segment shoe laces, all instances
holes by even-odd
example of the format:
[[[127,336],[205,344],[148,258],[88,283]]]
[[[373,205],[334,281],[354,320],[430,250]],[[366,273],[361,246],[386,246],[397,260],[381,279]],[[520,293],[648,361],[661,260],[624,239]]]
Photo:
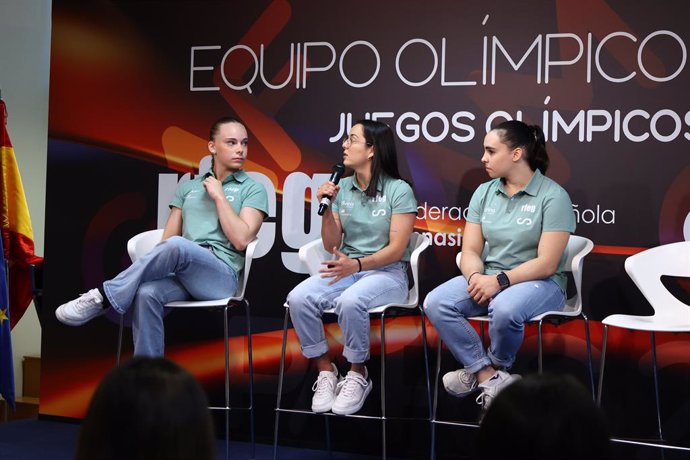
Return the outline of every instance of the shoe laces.
[[[326,394],[333,394],[333,387],[330,379],[328,375],[324,374],[318,376],[312,387],[312,391],[314,391],[317,396],[322,396]]]
[[[344,380],[338,383],[337,388],[338,394],[346,398],[351,398],[355,396],[361,389],[367,386],[367,381],[360,374],[352,375],[348,373]]]
[[[81,293],[75,304],[76,309],[80,311],[84,311],[84,310],[88,309],[98,302],[94,295],[89,292]]]
[[[484,391],[482,391],[477,397],[475,401],[479,405],[483,408],[485,408],[490,404],[492,399],[493,399],[493,396]]]

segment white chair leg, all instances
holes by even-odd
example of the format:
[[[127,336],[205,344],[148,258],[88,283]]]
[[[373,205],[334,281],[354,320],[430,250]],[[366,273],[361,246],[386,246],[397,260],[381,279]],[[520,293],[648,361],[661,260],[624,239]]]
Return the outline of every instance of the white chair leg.
[[[435,372],[432,415],[431,424],[431,457],[430,455],[431,460],[435,460],[436,450],[436,431],[437,409],[440,378],[440,373],[442,349],[442,341],[439,335],[437,342],[437,355]]]
[[[385,310],[381,315],[380,319],[381,323],[381,383],[380,381],[381,388],[381,403],[382,425],[382,459],[385,460],[387,456],[386,441],[386,403],[385,384],[386,380],[385,373]]]
[[[605,358],[607,345],[607,341],[608,325],[604,325],[604,329],[603,336],[601,354],[601,360],[600,367],[598,388],[596,400],[597,402],[597,406],[601,407],[602,390],[603,384],[603,380],[605,364]]]
[[[279,429],[279,423],[282,394],[283,380],[284,376],[285,358],[287,338],[287,332],[289,316],[289,310],[286,306],[285,311],[281,357],[279,367],[278,384],[274,426],[273,460],[277,460],[278,439]]]
[[[124,328],[124,314],[121,314],[119,320],[119,325],[118,340],[116,358],[116,365],[120,365],[123,338]]]
[[[581,313],[583,320],[585,332],[587,354],[589,375],[591,391],[593,400],[596,401],[596,394],[594,380],[593,367],[590,336],[589,321],[587,316],[583,313]]]
[[[427,395],[427,404],[432,440],[433,444],[434,430],[434,424],[431,422],[433,418],[433,413],[431,395],[430,372],[429,366],[428,345],[426,331],[426,319],[423,308],[420,304],[418,307],[420,311],[421,324],[423,348],[425,369],[425,375]],[[430,455],[433,460],[433,446]]]
[[[224,387],[225,397],[224,417],[225,425],[225,459],[229,460],[229,453],[230,449],[229,444],[229,420],[230,416],[229,401],[229,388],[230,384],[229,379],[229,345],[228,306],[224,306],[224,347],[225,383]]]
[[[541,374],[543,373],[543,336],[542,334],[543,320],[539,320],[538,325],[538,373]]]
[[[253,361],[252,335],[251,326],[251,320],[249,303],[246,299],[244,300],[245,308],[247,334],[248,355],[249,375],[249,397],[250,399],[249,404],[250,426],[250,459],[254,459],[256,454],[255,443],[255,425],[254,402],[254,397],[253,386],[254,382]]]
[[[658,428],[659,440],[663,441],[662,425],[660,409],[659,385],[658,380],[658,375],[656,354],[655,334],[653,330],[650,334],[651,334],[652,355],[652,362],[654,383],[655,393],[656,411]]]

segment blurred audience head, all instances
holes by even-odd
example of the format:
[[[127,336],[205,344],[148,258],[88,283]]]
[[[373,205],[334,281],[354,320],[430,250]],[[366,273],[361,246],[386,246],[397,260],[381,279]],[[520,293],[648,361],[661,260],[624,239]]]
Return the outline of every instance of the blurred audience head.
[[[610,437],[607,423],[603,413],[595,404],[590,393],[573,376],[543,374],[527,376],[506,388],[495,399],[482,420],[477,439],[475,457],[483,459],[528,458],[532,460],[583,460],[603,460],[609,458]]]
[[[210,460],[215,458],[215,440],[213,424],[205,394],[196,379],[188,372],[176,364],[164,358],[133,358],[110,371],[96,389],[80,431],[76,456],[76,460],[122,460],[191,459]]]

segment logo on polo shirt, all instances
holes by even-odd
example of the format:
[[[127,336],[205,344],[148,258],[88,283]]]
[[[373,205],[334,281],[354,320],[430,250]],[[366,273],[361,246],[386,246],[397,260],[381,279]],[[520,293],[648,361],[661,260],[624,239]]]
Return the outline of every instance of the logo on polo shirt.
[[[536,211],[536,205],[532,204],[524,204],[520,209],[521,212],[526,212],[535,213]]]
[[[519,225],[531,225],[533,222],[531,218],[517,218],[516,223]]]

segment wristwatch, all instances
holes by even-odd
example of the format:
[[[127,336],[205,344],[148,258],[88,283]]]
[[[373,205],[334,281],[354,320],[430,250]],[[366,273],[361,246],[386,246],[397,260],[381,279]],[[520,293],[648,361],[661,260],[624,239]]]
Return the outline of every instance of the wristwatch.
[[[510,281],[508,277],[504,272],[501,272],[496,275],[497,276],[497,280],[499,284],[501,291],[502,291],[509,287],[510,285]]]

